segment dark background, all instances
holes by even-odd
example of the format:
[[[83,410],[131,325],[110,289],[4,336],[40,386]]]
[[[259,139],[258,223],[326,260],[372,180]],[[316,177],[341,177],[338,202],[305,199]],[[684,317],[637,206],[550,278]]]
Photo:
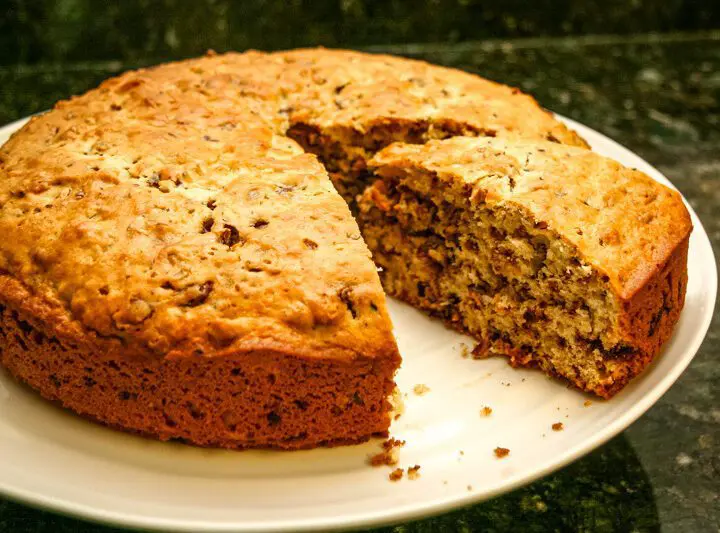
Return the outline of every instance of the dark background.
[[[503,0],[496,1],[466,0],[274,0],[190,0],[129,0],[114,2],[83,0],[4,0],[0,9],[0,64],[34,63],[43,61],[132,60],[200,55],[210,47],[217,50],[276,49],[313,45],[352,47],[406,43],[454,43],[499,38],[601,34],[628,34],[652,32],[682,32],[720,28],[720,2],[716,0]]]
[[[86,0],[0,0],[0,125],[50,108],[56,101],[84,91],[126,69],[215,50],[272,49],[319,45],[389,51],[459,68],[523,88],[550,109],[589,125],[631,148],[668,176],[697,212],[716,250],[720,242],[720,0],[452,0],[418,1],[308,0],[186,0],[102,2]],[[717,311],[706,341],[688,370],[650,411],[618,437],[564,470],[500,498],[435,518],[386,529],[385,533],[456,532],[667,532],[718,533],[720,527],[720,319]],[[107,533],[109,529],[25,507],[0,497],[0,532],[41,533]]]

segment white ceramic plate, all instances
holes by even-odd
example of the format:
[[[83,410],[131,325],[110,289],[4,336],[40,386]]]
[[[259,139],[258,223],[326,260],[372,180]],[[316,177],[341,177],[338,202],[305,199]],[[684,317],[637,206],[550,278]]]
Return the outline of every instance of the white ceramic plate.
[[[473,342],[403,304],[391,300],[390,307],[404,361],[397,382],[407,395],[405,415],[392,426],[392,435],[408,442],[400,453],[400,466],[421,465],[419,480],[388,481],[388,467],[372,468],[366,464],[367,456],[378,451],[378,441],[356,446],[296,452],[237,452],[201,449],[152,441],[107,429],[50,405],[0,372],[0,493],[13,499],[86,518],[128,526],[195,531],[267,531],[341,529],[405,521],[487,499],[543,476],[582,456],[623,430],[653,405],[686,368],[702,342],[712,317],[717,287],[716,267],[709,240],[697,216],[691,211],[694,229],[691,240],[686,306],[673,337],[656,363],[611,401],[603,402],[569,389],[535,371],[514,370],[501,358],[478,361],[463,358],[461,346]],[[567,120],[599,152],[639,169],[669,186],[668,180],[636,155],[593,130]],[[0,143],[22,124],[17,122],[0,130]],[[492,451],[498,446],[511,449],[510,456],[498,460]],[[420,397],[411,391],[416,384],[425,384],[431,390]],[[491,406],[492,416],[480,417],[481,407]],[[550,429],[555,422],[563,422],[563,432]]]

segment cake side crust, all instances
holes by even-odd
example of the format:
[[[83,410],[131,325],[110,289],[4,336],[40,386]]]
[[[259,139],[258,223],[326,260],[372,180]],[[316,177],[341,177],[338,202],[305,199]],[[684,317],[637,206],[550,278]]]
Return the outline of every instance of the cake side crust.
[[[85,417],[110,426],[164,440],[178,440],[195,445],[231,448],[274,448],[287,450],[355,443],[386,434],[391,421],[390,397],[394,389],[393,377],[400,357],[392,347],[383,358],[322,356],[306,357],[287,351],[258,349],[209,357],[199,355],[161,359],[141,356],[132,357],[91,334],[78,338],[72,334],[76,326],[54,328],[54,323],[42,320],[37,313],[27,314],[0,295],[0,363],[18,380],[38,391],[42,396]]]

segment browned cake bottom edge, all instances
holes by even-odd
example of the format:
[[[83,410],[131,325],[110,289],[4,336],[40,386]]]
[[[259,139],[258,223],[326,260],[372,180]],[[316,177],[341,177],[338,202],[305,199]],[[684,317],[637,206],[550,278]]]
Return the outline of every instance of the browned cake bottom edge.
[[[46,398],[85,417],[112,427],[166,441],[175,440],[199,446],[239,449],[264,448],[292,450],[363,442],[374,436],[387,436],[392,407],[388,398],[394,390],[393,376],[397,362],[394,358],[339,361],[320,358],[302,358],[270,351],[245,352],[233,357],[206,358],[201,356],[173,359],[122,358],[84,350],[49,334],[34,320],[3,303],[0,307],[0,362],[17,380],[26,384]]]

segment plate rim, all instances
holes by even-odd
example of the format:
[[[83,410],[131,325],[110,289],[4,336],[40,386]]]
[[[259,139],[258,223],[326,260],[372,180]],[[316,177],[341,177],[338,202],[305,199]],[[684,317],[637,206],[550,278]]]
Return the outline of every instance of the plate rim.
[[[511,481],[484,492],[469,492],[460,496],[453,494],[427,502],[405,504],[374,512],[365,512],[359,515],[346,514],[321,520],[316,518],[255,522],[214,522],[206,520],[175,520],[115,511],[62,499],[11,486],[7,481],[0,479],[0,495],[10,500],[66,516],[130,529],[219,532],[258,531],[268,532],[291,531],[330,531],[366,528],[407,522],[440,514],[485,501],[520,488],[561,469],[599,447],[626,429],[650,409],[673,385],[693,360],[705,339],[714,315],[717,299],[718,270],[714,251],[708,235],[700,219],[688,201],[683,197],[694,227],[693,232],[698,235],[698,244],[707,250],[714,261],[711,277],[705,280],[707,310],[694,329],[692,340],[683,350],[683,358],[675,363],[667,374],[624,413],[607,425],[602,432],[597,432],[558,454],[554,459],[546,461],[524,475],[516,475]],[[614,150],[643,163],[645,172],[654,179],[677,189],[667,177],[643,158],[605,134],[565,116],[555,113],[556,117],[581,135],[588,133],[604,142]],[[0,127],[0,136],[14,133],[35,114]]]

